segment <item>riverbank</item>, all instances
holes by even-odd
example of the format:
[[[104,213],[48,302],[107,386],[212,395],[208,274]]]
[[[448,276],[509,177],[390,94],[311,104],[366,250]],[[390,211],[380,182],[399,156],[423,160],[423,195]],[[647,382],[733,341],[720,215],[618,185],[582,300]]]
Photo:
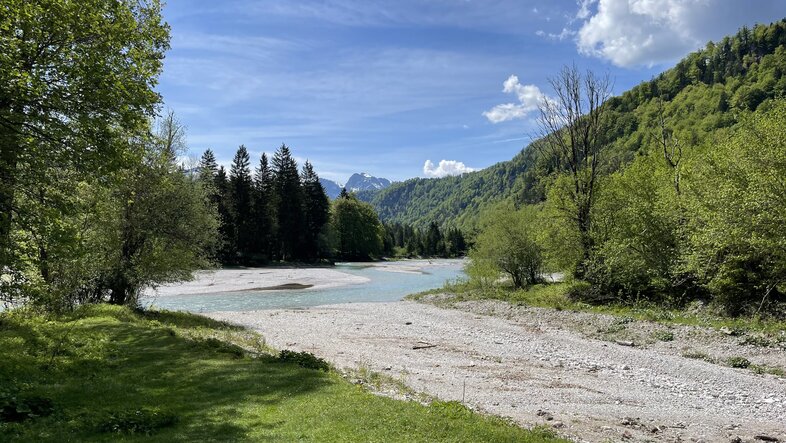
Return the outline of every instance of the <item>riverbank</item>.
[[[21,311],[0,313],[0,442],[118,441],[173,442],[211,441],[414,442],[450,441],[455,442],[559,442],[542,431],[527,431],[497,418],[473,413],[456,403],[437,402],[426,405],[380,397],[348,382],[333,370],[318,370],[324,364],[308,356],[291,353],[277,354],[257,333],[193,314],[155,311],[138,312],[119,306],[89,305],[66,316],[41,316]]]
[[[414,390],[446,400],[462,401],[474,409],[510,418],[524,426],[545,425],[579,441],[691,441],[729,441],[737,437],[750,442],[758,435],[786,440],[782,419],[786,410],[786,380],[777,376],[715,364],[685,353],[678,340],[691,341],[691,336],[680,337],[672,346],[606,340],[569,327],[543,310],[517,307],[501,302],[485,302],[452,310],[413,302],[346,304],[306,309],[215,313],[211,317],[243,325],[263,333],[272,345],[312,352],[342,368],[370,370],[386,374]],[[766,353],[766,364],[786,367],[784,351],[774,350]],[[615,326],[616,317],[609,316],[591,320],[608,329]],[[729,343],[725,351],[739,356],[746,345]],[[498,315],[509,308],[521,309],[509,315]]]

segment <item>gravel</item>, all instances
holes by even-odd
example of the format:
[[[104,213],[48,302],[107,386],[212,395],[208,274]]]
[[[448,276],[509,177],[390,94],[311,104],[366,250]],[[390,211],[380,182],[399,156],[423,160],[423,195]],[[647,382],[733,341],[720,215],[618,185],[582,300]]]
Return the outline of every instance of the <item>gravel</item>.
[[[739,344],[739,337],[729,337],[716,331],[694,327],[669,328],[675,339],[666,342],[650,339],[652,333],[666,327],[647,322],[627,321],[620,325],[617,318],[602,315],[519,307],[500,302],[464,302],[451,309],[407,301],[390,303],[363,303],[325,306],[308,309],[210,313],[211,317],[248,326],[262,333],[270,346],[311,352],[342,368],[366,368],[392,376],[415,390],[446,400],[463,401],[467,406],[483,412],[509,417],[523,426],[545,425],[576,441],[753,441],[759,435],[786,441],[786,379],[742,369],[736,369],[685,356],[686,350],[747,357],[754,363],[786,367],[786,352],[781,348],[764,348]]]

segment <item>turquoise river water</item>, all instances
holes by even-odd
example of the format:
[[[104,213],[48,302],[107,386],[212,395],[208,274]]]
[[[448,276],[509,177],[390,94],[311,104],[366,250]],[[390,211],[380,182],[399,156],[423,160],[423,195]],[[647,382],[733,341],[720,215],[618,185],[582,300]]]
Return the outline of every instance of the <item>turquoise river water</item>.
[[[435,265],[422,267],[423,273],[404,273],[387,271],[360,263],[345,263],[335,265],[335,270],[368,278],[369,282],[338,287],[320,289],[224,292],[184,295],[151,296],[143,298],[143,305],[172,310],[182,310],[194,312],[233,311],[290,308],[299,308],[329,304],[361,302],[382,302],[397,301],[410,294],[441,287],[449,280],[454,280],[463,276],[461,261],[435,261]]]

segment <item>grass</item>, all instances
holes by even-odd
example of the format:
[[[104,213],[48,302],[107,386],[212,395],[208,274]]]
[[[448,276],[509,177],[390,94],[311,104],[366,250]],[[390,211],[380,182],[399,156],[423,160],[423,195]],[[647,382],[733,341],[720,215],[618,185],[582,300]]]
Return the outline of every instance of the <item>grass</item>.
[[[652,321],[668,325],[675,324],[701,326],[732,331],[742,336],[753,331],[759,334],[757,338],[751,340],[750,344],[765,343],[786,349],[786,321],[754,317],[741,317],[735,318],[719,315],[707,309],[691,310],[672,309],[654,304],[608,304],[594,305],[572,300],[566,296],[571,287],[570,282],[538,284],[525,289],[515,289],[504,286],[480,288],[466,281],[449,282],[445,287],[408,296],[412,300],[421,300],[431,295],[449,293],[451,299],[442,301],[449,303],[470,300],[492,299],[504,301],[515,304],[554,309],[599,313],[640,320]]]
[[[85,307],[68,316],[46,317],[19,310],[0,314],[0,441],[159,441],[163,442],[218,441],[409,441],[502,441],[545,442],[560,441],[546,430],[524,430],[503,419],[479,415],[454,402],[434,402],[427,405],[376,396],[360,386],[353,385],[309,356],[293,353],[275,354],[256,333],[195,315],[167,312],[135,312],[125,308],[100,305]]]

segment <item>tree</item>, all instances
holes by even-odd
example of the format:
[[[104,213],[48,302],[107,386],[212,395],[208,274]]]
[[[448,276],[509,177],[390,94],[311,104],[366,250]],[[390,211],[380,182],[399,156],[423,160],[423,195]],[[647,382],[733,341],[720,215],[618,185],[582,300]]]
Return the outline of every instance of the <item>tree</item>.
[[[164,118],[156,136],[146,142],[144,161],[120,172],[116,185],[105,195],[104,220],[95,228],[98,233],[92,240],[96,249],[101,250],[103,267],[99,270],[101,277],[94,290],[99,294],[108,289],[110,303],[134,305],[142,288],[190,278],[193,271],[207,266],[212,247],[216,241],[217,217],[207,200],[201,185],[186,175],[174,160],[185,144],[183,129],[175,118]]]
[[[290,260],[297,257],[303,233],[303,208],[302,204],[303,196],[297,164],[287,146],[283,144],[275,153],[272,161],[277,207],[278,236],[279,248],[278,253],[282,260]]]
[[[132,147],[125,141],[144,132],[160,98],[153,88],[161,71],[164,53],[168,46],[169,28],[162,20],[159,0],[128,2],[101,0],[70,2],[50,0],[8,0],[2,4],[0,16],[0,267],[10,261],[13,246],[10,235],[13,219],[19,216],[15,200],[19,193],[34,189],[40,178],[50,173],[52,165],[62,168],[73,168],[85,177],[104,177],[129,161],[135,161]]]
[[[606,132],[608,125],[608,107],[604,106],[611,93],[611,84],[608,76],[598,76],[590,71],[583,75],[579,71],[577,66],[564,67],[560,73],[549,80],[556,97],[542,100],[539,105],[540,114],[539,123],[541,139],[535,144],[542,154],[555,161],[568,177],[567,204],[562,208],[564,215],[575,225],[579,235],[582,259],[575,270],[576,277],[585,277],[593,246],[591,231],[592,225],[592,207],[595,201],[601,149],[606,141]]]
[[[199,167],[199,173],[198,175],[200,183],[202,183],[206,190],[210,191],[211,195],[215,190],[215,182],[218,171],[218,166],[215,155],[211,149],[207,149],[200,158]]]
[[[369,204],[360,201],[355,197],[350,195],[345,198],[339,198],[333,202],[331,212],[331,225],[335,236],[337,253],[341,258],[349,260],[366,260],[381,253],[383,246],[383,237],[384,229],[377,215]]]
[[[471,263],[470,269],[484,280],[488,280],[488,270],[495,270],[497,274],[504,273],[510,278],[516,288],[521,288],[541,281],[543,260],[541,247],[536,240],[537,224],[537,210],[533,207],[527,207],[517,211],[504,205],[486,213],[482,222],[482,229],[469,255]]]
[[[255,234],[255,251],[266,259],[272,258],[272,252],[273,240],[275,233],[275,214],[274,189],[273,179],[266,154],[262,153],[259,166],[255,173],[253,185],[253,198],[252,205]]]
[[[303,223],[304,227],[303,240],[303,256],[310,260],[316,259],[319,255],[325,251],[324,229],[330,218],[330,201],[321,183],[310,162],[306,161],[301,174],[301,180],[303,191],[303,213],[304,219]]]
[[[692,268],[702,277],[718,302],[732,314],[760,311],[771,301],[783,299],[786,292],[786,214],[786,141],[786,131],[783,124],[786,119],[786,101],[780,99],[767,111],[760,111],[744,119],[731,137],[713,146],[696,165],[691,177],[690,198],[694,217],[690,220],[691,258]]]
[[[253,248],[254,222],[252,216],[252,181],[250,167],[250,157],[245,146],[241,145],[234,156],[229,175],[229,186],[231,194],[231,215],[234,228],[234,238],[232,239],[236,253],[240,256],[241,261],[247,260],[249,255]]]

